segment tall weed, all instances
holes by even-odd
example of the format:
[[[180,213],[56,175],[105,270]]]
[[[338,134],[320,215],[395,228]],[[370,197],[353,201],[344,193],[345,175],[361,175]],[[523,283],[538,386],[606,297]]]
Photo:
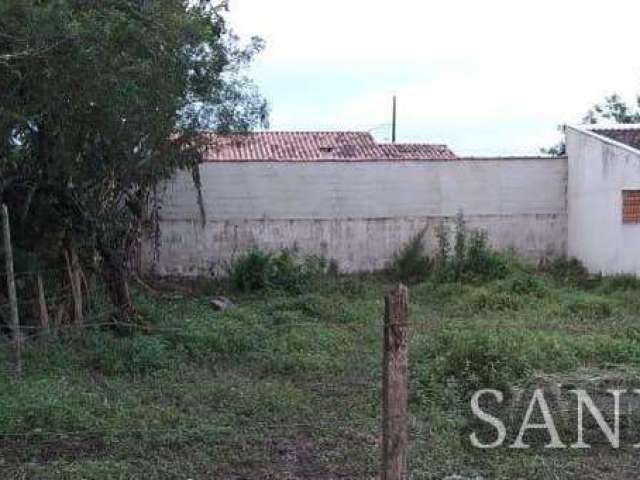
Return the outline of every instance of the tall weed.
[[[410,239],[394,256],[391,262],[389,270],[394,278],[409,283],[415,283],[425,279],[429,275],[432,265],[431,260],[425,251],[424,242],[425,231],[424,229]]]

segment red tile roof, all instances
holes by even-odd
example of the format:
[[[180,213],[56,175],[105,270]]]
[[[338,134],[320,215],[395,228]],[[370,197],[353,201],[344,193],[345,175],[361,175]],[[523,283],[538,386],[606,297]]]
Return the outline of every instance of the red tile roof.
[[[457,159],[456,155],[445,145],[429,144],[409,144],[398,143],[394,144],[379,144],[378,147],[381,155],[386,159],[411,160],[453,160]]]
[[[598,134],[627,145],[640,150],[640,128],[636,127],[632,127],[626,128],[622,126],[618,126],[614,128],[590,128],[591,131]]]
[[[422,144],[378,144],[368,132],[256,132],[251,133],[211,134],[211,141],[205,155],[205,161],[211,162],[272,161],[373,161],[396,160],[455,160],[457,156],[444,145]]]

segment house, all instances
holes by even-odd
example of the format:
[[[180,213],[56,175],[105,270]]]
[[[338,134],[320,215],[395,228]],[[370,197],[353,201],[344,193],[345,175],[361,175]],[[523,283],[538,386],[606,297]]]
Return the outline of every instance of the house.
[[[191,172],[180,173],[158,192],[159,209],[156,235],[146,243],[145,268],[158,275],[197,275],[222,272],[240,254],[254,247],[272,251],[286,248],[335,260],[343,272],[371,271],[384,268],[397,250],[419,232],[425,230],[427,246],[435,251],[437,226],[451,224],[461,210],[469,227],[486,230],[493,246],[499,249],[512,249],[532,261],[565,254],[567,249],[567,157],[502,157],[460,158],[442,144],[378,144],[368,132],[259,132],[245,134],[209,135],[208,147],[199,169],[200,191],[195,187]]]
[[[566,138],[568,161],[568,255],[580,259],[590,271],[606,274],[640,274],[640,125],[620,125],[614,126],[566,127]]]

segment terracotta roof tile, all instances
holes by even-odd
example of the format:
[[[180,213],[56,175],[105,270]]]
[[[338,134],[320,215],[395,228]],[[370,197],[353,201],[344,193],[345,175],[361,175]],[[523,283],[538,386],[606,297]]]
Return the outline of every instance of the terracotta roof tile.
[[[209,162],[224,161],[319,161],[416,160],[455,160],[456,156],[444,145],[420,144],[378,144],[368,132],[257,132],[253,133],[210,134],[211,140],[204,159]]]
[[[626,127],[618,126],[614,128],[591,128],[590,130],[599,135],[601,135],[640,150],[640,128],[636,127],[624,128]]]
[[[399,144],[379,144],[378,147],[383,157],[388,159],[411,160],[454,160],[458,157],[445,145],[427,144]]]

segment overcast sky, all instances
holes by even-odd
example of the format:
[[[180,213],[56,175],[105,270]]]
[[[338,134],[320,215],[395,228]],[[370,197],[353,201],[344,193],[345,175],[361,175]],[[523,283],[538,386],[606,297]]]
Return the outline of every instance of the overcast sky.
[[[512,154],[533,153],[558,141],[557,124],[578,122],[592,104],[615,91],[632,101],[640,89],[639,37],[640,3],[636,0],[318,0],[231,0],[231,22],[242,36],[259,35],[267,41],[267,47],[250,72],[271,104],[271,129],[345,129],[370,130],[381,141],[390,139],[391,95],[398,94],[398,140],[405,142],[446,142],[457,154]]]

